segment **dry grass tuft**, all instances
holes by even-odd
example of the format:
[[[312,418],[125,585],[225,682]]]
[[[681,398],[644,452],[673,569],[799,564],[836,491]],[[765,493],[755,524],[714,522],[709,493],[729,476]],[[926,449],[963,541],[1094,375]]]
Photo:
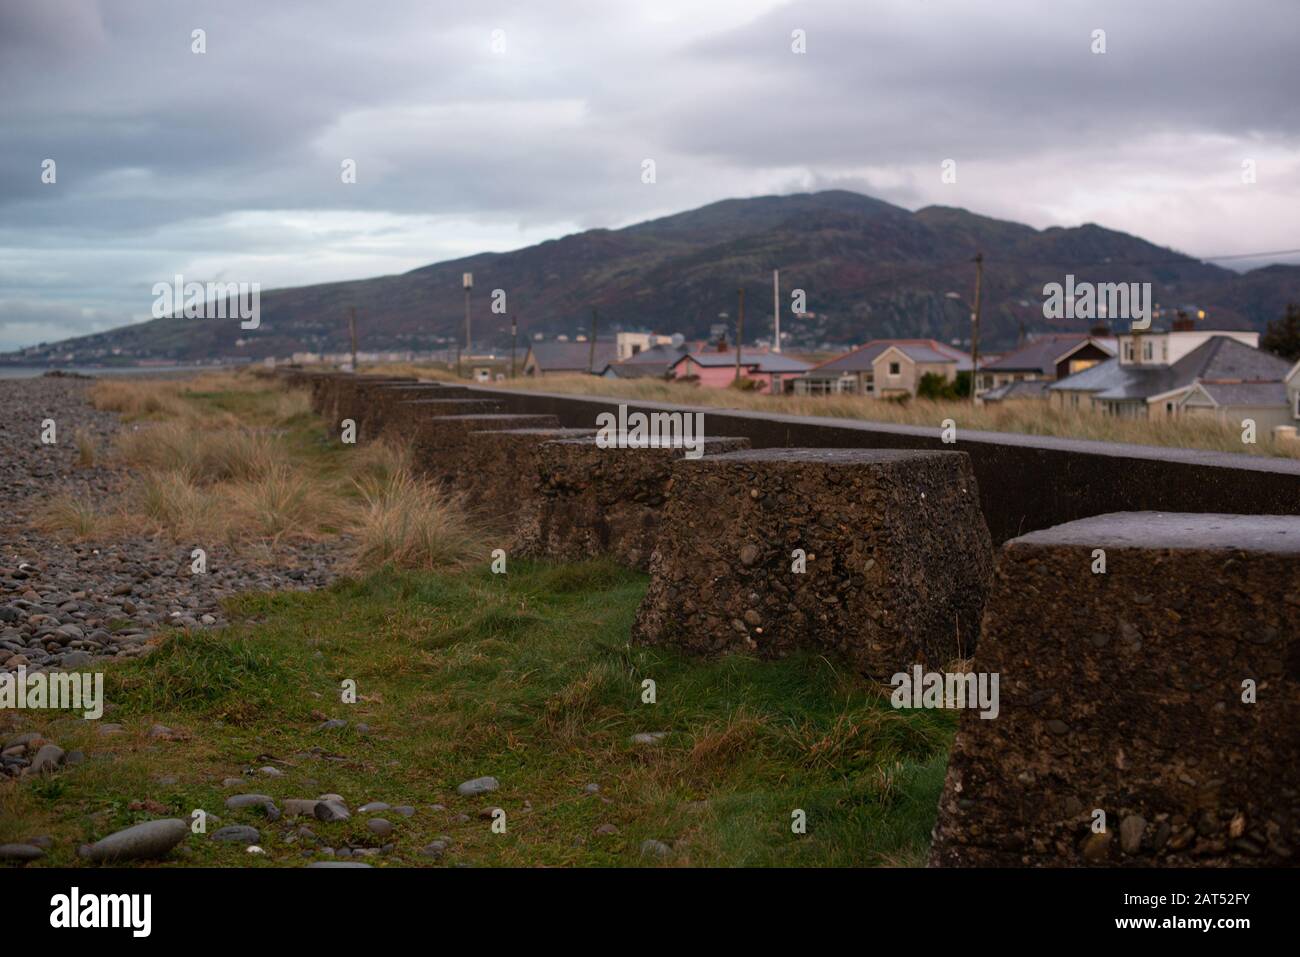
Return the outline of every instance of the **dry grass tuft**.
[[[283,446],[267,433],[241,429],[200,430],[185,422],[175,421],[162,423],[122,434],[117,443],[118,453],[124,464],[143,469],[158,470],[184,470],[194,482],[209,483],[230,480],[258,480],[283,464],[285,457]]]
[[[116,529],[115,516],[101,511],[83,497],[62,493],[52,498],[37,510],[33,518],[34,526],[41,531],[68,534],[79,540],[99,539],[112,534]]]
[[[77,430],[74,434],[74,440],[77,450],[77,465],[81,468],[90,468],[95,465],[97,453],[97,447],[92,436],[81,430]]]
[[[355,564],[362,569],[372,569],[388,565],[400,568],[425,570],[451,566],[462,566],[482,558],[487,554],[481,537],[469,523],[463,497],[446,492],[413,476],[409,471],[401,470],[385,478],[364,478],[355,483],[361,498],[361,513],[353,525],[356,538]]]
[[[263,474],[232,484],[227,490],[231,508],[232,527],[236,537],[266,537],[277,539],[290,534],[305,537],[315,536],[337,522],[341,506],[328,487],[308,474],[283,465],[276,465]]]

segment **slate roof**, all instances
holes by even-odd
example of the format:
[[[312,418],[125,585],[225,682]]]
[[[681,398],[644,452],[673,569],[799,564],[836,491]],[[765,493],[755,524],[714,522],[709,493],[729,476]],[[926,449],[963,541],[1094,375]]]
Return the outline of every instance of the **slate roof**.
[[[809,370],[811,375],[825,376],[871,371],[874,360],[891,347],[897,348],[915,361],[929,363],[956,362],[958,371],[970,370],[971,366],[970,356],[960,350],[931,339],[881,339],[871,341],[845,354],[820,363]]]
[[[1225,336],[1213,336],[1171,366],[1140,364],[1121,365],[1118,358],[1110,359],[1051,385],[1052,390],[1089,392],[1101,400],[1141,400],[1185,388],[1199,381],[1203,384],[1230,384],[1281,383],[1289,367],[1286,361]]]
[[[799,373],[811,369],[810,364],[779,353],[749,349],[741,349],[741,365],[753,369],[761,373]],[[673,363],[674,365],[689,358],[702,366],[712,368],[730,366],[734,367],[736,363],[736,351],[732,349],[724,352],[710,351],[693,352],[682,356]]]
[[[1220,406],[1260,406],[1289,405],[1285,385],[1281,382],[1239,383],[1223,383],[1203,382],[1198,385]]]
[[[1031,371],[1054,377],[1056,363],[1065,355],[1090,341],[1113,356],[1116,350],[1105,341],[1084,333],[1069,333],[1048,335],[1034,339],[1021,348],[1006,354],[996,360],[981,365],[981,370],[994,372]]]
[[[529,347],[535,362],[542,372],[578,371],[588,372],[591,346],[589,342],[571,342],[545,341],[531,343]],[[598,371],[617,359],[617,343],[596,340],[594,370]]]
[[[981,401],[1000,401],[1006,399],[1019,399],[1023,398],[1046,399],[1048,395],[1047,388],[1051,384],[1051,380],[1032,380],[1011,382],[980,393]]]

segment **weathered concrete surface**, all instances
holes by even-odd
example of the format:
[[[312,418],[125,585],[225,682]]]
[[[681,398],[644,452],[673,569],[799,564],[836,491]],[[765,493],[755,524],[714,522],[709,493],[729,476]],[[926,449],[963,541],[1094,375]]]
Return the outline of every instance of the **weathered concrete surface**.
[[[1088,516],[1118,511],[1151,510],[1253,514],[1300,514],[1300,460],[972,430],[967,430],[958,417],[956,446],[942,443],[940,422],[929,428],[835,418],[744,411],[671,403],[473,387],[479,395],[501,399],[511,412],[555,414],[564,427],[590,427],[601,413],[616,413],[622,403],[632,412],[706,412],[711,433],[748,437],[753,447],[880,448],[963,451],[970,455],[981,492],[981,505],[995,544],[1022,534]]]
[[[466,449],[469,444],[471,435],[475,432],[527,428],[556,428],[558,424],[552,415],[473,414],[438,416],[427,413],[403,420],[412,423],[407,440],[412,448],[416,467],[432,479],[458,486],[467,469]]]
[[[606,553],[625,565],[647,569],[658,533],[664,504],[670,489],[673,462],[686,456],[684,447],[600,448],[593,437],[547,442],[538,449],[539,503],[519,530],[517,546],[526,553],[561,560],[578,560]],[[704,457],[748,448],[748,441],[741,438],[705,437],[703,447]]]
[[[931,862],[937,865],[1074,866],[1295,865],[1300,848],[1300,517],[1127,512],[1081,520],[1012,540],[1001,550],[974,669],[1000,674],[1000,712],[992,721],[963,711],[936,826]],[[1094,833],[1090,826],[1095,809],[1106,812],[1106,833]],[[1244,681],[1255,682],[1257,703],[1243,703]],[[1094,572],[1098,548],[1105,552],[1105,574]]]
[[[595,429],[534,428],[470,433],[464,452],[464,476],[461,488],[466,492],[468,504],[492,520],[510,519],[512,525],[530,525],[539,503],[539,472],[538,461],[540,445],[548,441],[587,437],[595,434]]]
[[[978,504],[978,490],[968,459],[963,453],[884,450],[785,449],[748,451],[677,463],[662,532],[650,569],[652,580],[633,627],[634,641],[670,644],[702,655],[738,651],[779,658],[797,649],[824,650],[850,663],[859,673],[885,679],[918,663],[938,669],[973,650],[992,569],[992,547]],[[797,548],[805,557],[804,572],[796,572]]]
[[[503,406],[497,401],[474,396],[468,389],[428,382],[390,384],[382,386],[372,392],[364,424],[369,435],[380,436],[391,420],[391,416],[400,403],[423,399],[442,399],[475,400],[493,403],[491,408],[499,410]]]
[[[419,398],[401,401],[391,407],[386,417],[386,425],[376,434],[398,444],[409,444],[419,432],[420,424],[428,419],[455,416],[497,414],[501,412],[501,402],[472,398]]]

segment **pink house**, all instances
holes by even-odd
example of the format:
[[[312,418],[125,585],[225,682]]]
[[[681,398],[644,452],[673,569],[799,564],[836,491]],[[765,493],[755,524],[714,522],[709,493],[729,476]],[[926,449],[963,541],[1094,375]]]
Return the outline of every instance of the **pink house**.
[[[759,391],[777,394],[783,393],[783,381],[801,376],[810,368],[808,364],[781,354],[765,350],[741,349],[740,374],[742,378],[757,380]],[[712,388],[728,388],[736,377],[736,353],[734,349],[719,351],[715,349],[688,353],[673,363],[668,372],[673,378],[698,377],[700,386]]]

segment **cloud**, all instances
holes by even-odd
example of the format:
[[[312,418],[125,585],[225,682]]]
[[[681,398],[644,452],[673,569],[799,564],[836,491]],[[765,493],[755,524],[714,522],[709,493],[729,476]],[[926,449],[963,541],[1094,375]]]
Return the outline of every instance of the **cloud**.
[[[441,0],[262,2],[235,0],[209,5],[47,1],[0,7],[0,136],[0,252],[12,266],[0,268],[11,301],[47,304],[51,312],[27,310],[6,335],[48,339],[139,315],[139,289],[181,270],[265,274],[265,286],[382,274],[486,248],[511,248],[592,226],[615,227],[729,197],[825,188],[856,189],[911,208],[939,202],[1041,227],[1093,221],[1197,254],[1292,247],[1300,121],[1300,63],[1290,48],[1300,11],[1290,0],[1052,3],[1011,0],[991,7],[949,0],[787,2],[663,0],[651,6],[568,0],[462,4]],[[57,184],[41,183],[41,161],[57,161]],[[206,30],[207,53],[191,53],[191,31]],[[957,183],[939,179],[945,158],[957,162]],[[357,183],[341,182],[343,160],[356,161]],[[644,159],[657,163],[654,186],[639,178]],[[1257,163],[1257,183],[1240,182],[1245,159]],[[805,31],[807,53],[791,52],[793,30]],[[1096,29],[1105,29],[1106,54],[1091,52]]]

